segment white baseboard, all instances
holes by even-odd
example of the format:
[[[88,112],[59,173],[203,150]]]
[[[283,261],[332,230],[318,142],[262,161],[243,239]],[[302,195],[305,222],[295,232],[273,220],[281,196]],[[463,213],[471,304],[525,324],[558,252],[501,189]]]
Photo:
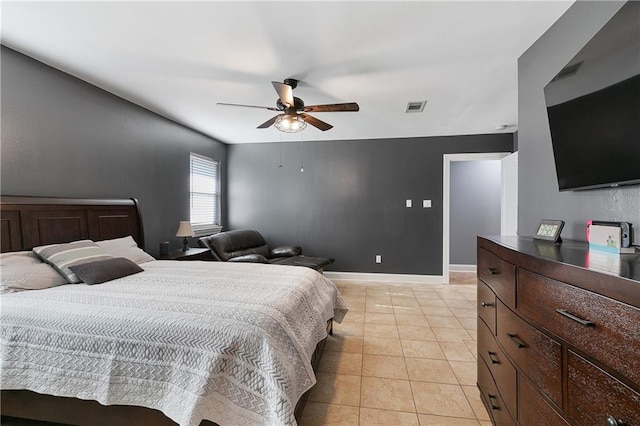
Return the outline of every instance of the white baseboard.
[[[476,273],[477,271],[477,265],[456,264],[450,264],[449,267],[449,271],[452,272],[472,272]]]
[[[332,280],[358,281],[373,282],[411,283],[443,284],[443,276],[427,275],[397,274],[375,273],[360,273],[346,272],[324,271],[324,276]]]

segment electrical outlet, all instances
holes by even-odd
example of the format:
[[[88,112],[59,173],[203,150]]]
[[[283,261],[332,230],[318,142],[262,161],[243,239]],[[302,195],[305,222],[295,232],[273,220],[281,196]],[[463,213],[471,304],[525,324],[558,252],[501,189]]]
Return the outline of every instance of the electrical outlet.
[[[378,263],[378,264],[382,262],[382,256],[380,255],[376,255],[375,258],[376,263]]]
[[[423,200],[423,208],[431,208],[431,200]]]
[[[411,206],[412,208],[412,201],[411,199],[407,199],[406,202],[406,207],[410,208]]]

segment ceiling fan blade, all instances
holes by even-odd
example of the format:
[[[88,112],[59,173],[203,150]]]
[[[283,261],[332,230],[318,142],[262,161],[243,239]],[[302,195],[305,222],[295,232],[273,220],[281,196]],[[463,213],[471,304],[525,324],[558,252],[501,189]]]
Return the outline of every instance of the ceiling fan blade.
[[[304,109],[305,112],[346,112],[350,111],[354,112],[359,111],[359,105],[354,102],[349,103],[343,103],[331,104],[317,105],[305,106]]]
[[[280,114],[275,116],[258,126],[257,127],[258,129],[262,129],[267,128],[273,125],[278,117],[280,116]]]
[[[330,129],[334,127],[333,126],[327,123],[307,114],[303,113],[300,113],[302,114],[298,114],[305,120],[305,122],[312,125],[320,130],[325,131]]]
[[[271,81],[276,91],[277,92],[282,103],[292,106],[294,105],[294,101],[292,91],[292,87],[286,84],[273,81]]]
[[[240,104],[226,103],[220,103],[220,102],[216,104],[219,105],[228,106],[245,107],[254,108],[271,110],[272,111],[280,111],[280,110],[274,107],[259,106],[251,105]]]

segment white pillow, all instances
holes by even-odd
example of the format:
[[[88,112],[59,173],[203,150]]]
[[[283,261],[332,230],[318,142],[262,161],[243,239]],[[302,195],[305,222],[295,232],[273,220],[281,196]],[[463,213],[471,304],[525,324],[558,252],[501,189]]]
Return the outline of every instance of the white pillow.
[[[41,261],[35,253],[28,251],[6,253],[0,254],[0,293],[8,293],[21,291],[43,289],[69,283],[56,270],[49,265]]]
[[[20,251],[18,252],[9,252],[0,254],[0,266],[25,265],[39,264],[43,262],[36,254],[31,251]]]
[[[152,256],[140,249],[135,241],[130,235],[126,237],[95,242],[96,244],[109,254],[115,257],[123,257],[128,259],[137,264],[139,264],[150,261],[155,260]]]

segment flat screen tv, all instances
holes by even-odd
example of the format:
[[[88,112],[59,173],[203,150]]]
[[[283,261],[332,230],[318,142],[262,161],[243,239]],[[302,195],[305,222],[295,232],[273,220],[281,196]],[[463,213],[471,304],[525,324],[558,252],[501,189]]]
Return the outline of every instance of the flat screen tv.
[[[618,186],[640,183],[640,2],[631,1],[626,3],[544,89],[546,105],[559,190],[564,191]]]

